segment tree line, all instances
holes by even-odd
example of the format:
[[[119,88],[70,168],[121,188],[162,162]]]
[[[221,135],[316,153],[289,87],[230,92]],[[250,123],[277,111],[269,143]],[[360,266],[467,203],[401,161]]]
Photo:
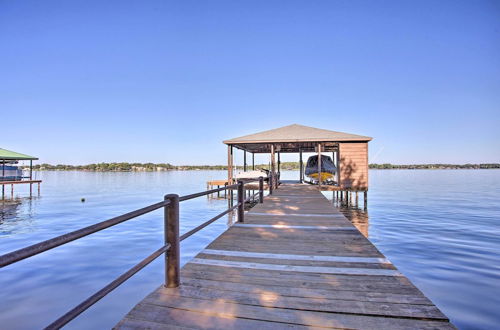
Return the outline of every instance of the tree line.
[[[388,163],[383,164],[369,164],[369,169],[496,169],[500,168],[500,164],[498,163],[471,164],[424,164],[402,165],[396,165]]]
[[[55,165],[47,164],[38,164],[33,166],[33,170],[54,170],[67,171],[71,170],[108,172],[109,171],[148,171],[189,170],[227,170],[227,165],[174,165],[167,163],[138,163],[115,162],[111,163],[99,163],[84,165],[71,165],[59,164]],[[387,163],[382,164],[369,164],[369,169],[496,169],[500,168],[500,163],[471,164],[426,164],[398,165]],[[281,162],[280,166],[281,170],[299,170],[299,162]],[[271,164],[260,164],[255,166],[256,169],[269,169]],[[235,166],[235,169],[242,170],[244,166]],[[252,166],[247,164],[247,170],[251,170]]]

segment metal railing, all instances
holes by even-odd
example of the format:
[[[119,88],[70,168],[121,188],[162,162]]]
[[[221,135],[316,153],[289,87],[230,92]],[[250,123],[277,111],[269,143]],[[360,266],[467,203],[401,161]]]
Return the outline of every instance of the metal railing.
[[[169,194],[165,196],[163,201],[142,208],[98,223],[57,237],[23,248],[0,256],[0,268],[4,267],[89,235],[161,208],[164,208],[164,232],[165,244],[104,287],[46,327],[46,329],[59,329],[82,313],[161,255],[165,253],[165,286],[171,288],[180,286],[180,242],[219,219],[237,208],[238,222],[244,222],[244,204],[259,195],[259,203],[263,202],[264,193],[263,188],[263,178],[259,177],[259,191],[245,199],[245,184],[258,180],[239,180],[237,184],[229,185],[219,188],[180,197],[176,194]],[[186,233],[179,235],[179,206],[180,202],[215,193],[230,189],[237,189],[237,204],[231,207]]]

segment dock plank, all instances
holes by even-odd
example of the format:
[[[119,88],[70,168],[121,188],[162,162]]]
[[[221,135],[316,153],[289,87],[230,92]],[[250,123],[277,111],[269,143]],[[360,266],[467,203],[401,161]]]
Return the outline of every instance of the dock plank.
[[[313,186],[298,184],[283,184],[269,197],[246,213],[244,224],[231,227],[181,269],[181,286],[177,288],[160,287],[149,295],[137,305],[116,325],[117,329],[149,328],[153,329],[178,328],[218,329],[222,328],[295,329],[310,328],[405,329],[455,329],[445,315],[417,288],[365,237]]]

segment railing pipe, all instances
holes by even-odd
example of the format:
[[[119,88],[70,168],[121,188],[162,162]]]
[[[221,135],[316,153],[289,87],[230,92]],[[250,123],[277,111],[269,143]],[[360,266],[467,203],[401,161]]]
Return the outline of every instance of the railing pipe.
[[[234,185],[226,185],[223,187],[205,191],[188,195],[183,196],[179,197],[179,200],[180,202],[188,200],[207,195],[222,191],[224,190],[237,188],[238,185],[236,184],[232,184]]]
[[[84,228],[47,240],[32,245],[0,256],[0,268],[24,259],[30,257],[75,240],[115,225],[125,221],[150,212],[163,207],[169,203],[166,200],[119,216],[118,216]]]
[[[238,180],[237,203],[238,201],[238,222],[244,222],[244,206],[245,194],[244,183],[242,180]]]
[[[88,298],[58,319],[46,327],[45,329],[59,329],[68,323],[101,299],[111,292],[117,287],[135,274],[169,249],[170,245],[165,245],[147,257],[114,280],[93,295]]]
[[[263,177],[259,177],[259,194],[260,194],[259,198],[259,202],[262,203],[263,203],[264,196],[263,189],[264,186],[263,181]]]
[[[166,277],[165,282],[166,287],[173,288],[180,286],[180,257],[179,224],[179,196],[176,194],[167,194],[164,199],[169,201],[168,206],[165,207],[164,212],[164,226],[165,244],[169,244],[170,248],[166,254],[165,267],[166,265],[165,274]]]

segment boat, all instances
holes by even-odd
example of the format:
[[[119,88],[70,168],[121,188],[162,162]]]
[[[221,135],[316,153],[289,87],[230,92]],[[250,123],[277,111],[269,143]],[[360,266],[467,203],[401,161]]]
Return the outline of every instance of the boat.
[[[22,179],[23,175],[22,169],[21,169],[17,166],[10,164],[4,163],[6,164],[0,164],[0,181],[17,181]]]
[[[325,155],[321,155],[321,169],[320,174],[322,183],[334,182],[333,181],[336,171],[336,167],[331,157]],[[318,155],[315,155],[308,158],[306,165],[305,174],[307,176],[312,180],[317,182],[319,180],[318,169]]]
[[[251,180],[255,179],[259,179],[259,177],[264,177],[262,178],[267,179],[268,177],[268,172],[270,171],[264,170],[254,170],[250,171],[240,172],[235,175],[235,179]]]

